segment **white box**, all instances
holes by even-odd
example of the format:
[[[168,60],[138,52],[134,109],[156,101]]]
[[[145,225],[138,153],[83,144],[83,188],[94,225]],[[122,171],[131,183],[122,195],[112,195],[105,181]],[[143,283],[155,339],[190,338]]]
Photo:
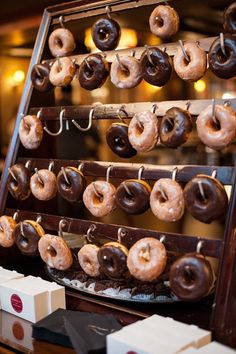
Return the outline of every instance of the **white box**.
[[[48,291],[48,312],[49,314],[55,311],[59,308],[64,309],[66,309],[65,288],[66,287],[61,286],[54,282],[47,281],[39,277],[29,276],[28,275],[25,279],[30,281],[28,282],[34,286],[38,286],[41,288],[43,288]]]
[[[15,343],[19,346],[22,346],[23,348],[27,348],[28,350],[33,351],[32,324],[29,322],[23,319],[19,318],[17,318],[13,315],[4,311],[2,311],[2,325],[1,323],[2,329],[1,336],[5,339],[9,340],[11,342]]]
[[[23,274],[19,273],[14,270],[8,270],[0,266],[0,278],[3,279],[7,279],[7,280],[23,278],[24,276]]]
[[[236,350],[233,349],[219,343],[215,342],[212,342],[208,344],[200,349],[194,351],[188,350],[184,351],[183,354],[235,354],[236,352]]]
[[[48,314],[48,291],[42,288],[37,287],[30,285],[29,280],[25,282],[25,278],[21,278],[19,279],[14,279],[1,284],[0,285],[0,296],[2,308],[4,310],[34,323],[47,316]]]

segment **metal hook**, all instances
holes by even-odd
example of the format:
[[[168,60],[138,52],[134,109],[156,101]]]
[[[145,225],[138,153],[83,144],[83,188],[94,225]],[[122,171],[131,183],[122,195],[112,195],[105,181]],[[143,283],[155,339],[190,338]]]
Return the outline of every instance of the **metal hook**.
[[[131,56],[135,58],[136,53],[135,49],[133,49],[131,55]]]
[[[111,171],[113,167],[111,164],[107,169],[106,176],[106,182],[109,183],[109,176]]]
[[[40,215],[38,215],[36,219],[36,223],[40,224],[42,221],[42,216]]]
[[[70,181],[69,181],[65,171],[65,169],[62,165],[61,170],[62,172],[65,180],[68,185],[71,185]]]
[[[70,128],[69,125],[69,120],[66,120],[66,129],[68,132]]]
[[[162,235],[159,241],[162,243],[164,243],[166,236],[164,235]]]
[[[84,61],[85,62],[87,67],[88,67],[89,70],[93,72],[94,71],[90,64],[89,63],[87,58],[85,58]]]
[[[185,105],[185,110],[187,110],[188,111],[191,104],[190,100],[189,102],[188,100]]]
[[[28,169],[30,169],[31,164],[31,160],[29,160],[25,163],[25,167]]]
[[[64,21],[64,17],[61,15],[59,18],[59,22],[62,28],[65,28]]]
[[[72,120],[72,123],[81,131],[87,131],[91,129],[93,117],[94,111],[96,109],[92,108],[89,113],[89,122],[87,127],[85,128],[81,127],[75,120]]]
[[[98,191],[96,187],[96,186],[95,182],[92,182],[92,186],[94,190],[94,192],[98,199],[99,197],[99,200],[102,196]]]
[[[11,168],[8,168],[8,171],[12,178],[16,181],[17,181],[17,179],[15,175],[12,171]]]
[[[65,109],[64,109],[62,110],[61,111],[59,117],[60,125],[59,130],[56,132],[55,133],[50,131],[47,127],[46,124],[46,120],[45,123],[44,129],[49,135],[53,136],[57,136],[61,134],[63,130],[63,116],[65,112]]]
[[[16,211],[13,215],[13,220],[16,221],[17,221],[17,219],[19,215],[18,211]]]
[[[196,253],[200,253],[201,250],[203,246],[204,242],[205,241],[200,241],[197,243],[196,252]]]
[[[59,232],[58,232],[60,237],[63,237],[63,228],[66,226],[67,222],[65,219],[61,219],[59,223]]]
[[[198,184],[199,190],[202,198],[205,202],[206,200],[206,199],[203,187],[202,183],[199,179]]]
[[[117,232],[117,241],[120,243],[122,243],[122,238],[126,236],[127,234],[127,232],[124,228],[120,227]]]
[[[87,240],[91,243],[95,242],[92,240],[91,241],[91,237],[95,238],[93,237],[95,236],[90,233],[96,230],[96,226],[95,224],[91,224],[91,225],[87,231],[86,236]]]
[[[215,170],[212,171],[212,175],[211,176],[212,178],[216,178],[217,172],[216,168]]]
[[[62,66],[61,61],[59,55],[57,58],[57,61],[59,69],[60,71],[62,68]]]
[[[130,191],[127,185],[127,184],[125,180],[123,183],[125,190],[128,195],[132,197],[133,195]]]
[[[184,57],[189,64],[190,60],[190,59],[186,52],[185,48],[184,47],[183,41],[181,40],[179,40],[179,43],[181,47],[181,49],[183,53]]]
[[[157,104],[153,104],[151,110],[152,113],[155,114],[158,107]]]
[[[176,179],[177,171],[178,173],[178,169],[179,168],[175,167],[174,168],[172,171],[172,175],[171,179],[175,181]]]
[[[110,6],[108,4],[106,7],[106,12],[109,19],[111,19],[111,14],[112,10]]]
[[[48,170],[51,171],[53,170],[54,166],[54,161],[51,161],[49,164]]]
[[[159,186],[160,192],[164,200],[167,201],[168,199],[163,189],[161,183]]]
[[[147,45],[145,45],[146,52],[147,54],[148,60],[154,67],[155,65],[151,57],[150,51],[150,47]]]
[[[35,172],[37,176],[39,182],[43,185],[44,185],[44,183],[41,177],[37,168],[35,168]]]
[[[140,167],[138,171],[138,180],[141,180],[142,178],[142,174],[145,168],[144,166],[140,166]]]
[[[212,118],[214,123],[217,124],[217,121],[215,115],[215,100],[213,97],[212,102]]]
[[[22,234],[24,238],[25,236],[23,228],[23,225],[24,227],[22,220],[20,223],[20,228],[21,236]]]
[[[78,168],[78,170],[82,172],[83,166],[84,168],[84,163],[83,162],[79,164],[77,168]]]
[[[128,118],[128,114],[125,109],[125,106],[124,105],[122,106],[121,107],[117,109],[116,113],[119,119],[124,123],[125,123],[124,118],[121,117],[120,111],[121,112],[123,112],[124,113],[126,117],[125,118]]]
[[[38,65],[36,64],[33,69],[35,70],[37,75],[38,75],[39,78],[43,77],[42,76],[38,68]]]
[[[221,50],[224,56],[228,55],[226,53],[224,39],[224,34],[222,33],[220,33],[220,44]]]
[[[139,118],[138,114],[135,114],[134,117],[136,120],[140,129],[143,130],[143,128],[144,128],[142,123]]]
[[[40,108],[40,109],[37,113],[37,118],[40,119],[40,116],[42,112],[42,108]]]
[[[121,67],[121,69],[127,72],[129,71],[123,64],[121,61],[118,53],[116,53],[116,57],[120,67]]]

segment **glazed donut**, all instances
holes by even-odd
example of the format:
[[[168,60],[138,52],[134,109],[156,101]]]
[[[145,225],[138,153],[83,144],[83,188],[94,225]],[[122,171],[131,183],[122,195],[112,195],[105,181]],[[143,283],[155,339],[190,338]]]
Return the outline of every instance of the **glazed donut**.
[[[214,278],[213,271],[210,264],[202,255],[198,254],[187,254],[180,258],[173,263],[170,270],[169,280],[171,289],[179,299],[186,301],[197,301],[208,294],[212,288],[214,282]]]
[[[214,121],[212,114],[212,105],[210,105],[201,112],[196,121],[196,125],[198,136],[203,143],[209,147],[215,150],[220,150],[224,148],[228,145],[235,139],[236,133],[236,115],[233,109],[228,106],[224,106],[216,105],[214,110],[214,114],[216,123]]]
[[[127,89],[136,87],[142,80],[142,69],[139,61],[135,58],[131,56],[127,56],[123,57],[120,57],[118,62],[117,58],[112,64],[110,73],[111,77],[111,81],[116,87],[124,89]]]
[[[8,190],[13,197],[18,200],[24,200],[28,198],[31,192],[30,189],[30,170],[27,168],[22,164],[15,164],[10,168],[14,176],[15,176],[16,180],[9,173],[7,184]]]
[[[73,35],[68,29],[63,28],[59,28],[55,30],[54,30],[49,37],[49,41],[48,42],[50,51],[54,57],[58,57],[65,56],[71,53],[75,48],[76,47]]]
[[[119,207],[129,214],[139,214],[143,213],[148,210],[150,205],[149,200],[150,198],[151,188],[147,182],[140,180],[130,179],[132,180],[127,180],[121,183],[118,187],[116,193],[116,202]]]
[[[117,242],[110,242],[105,244],[101,247],[100,248],[97,255],[101,270],[105,275],[109,277],[118,279],[122,277],[126,273],[128,269],[127,267],[127,263],[128,249],[123,245]]]
[[[78,260],[81,267],[85,273],[92,277],[98,277],[100,274],[100,266],[98,260],[98,253],[99,249],[96,245],[90,244],[86,244],[79,250],[78,255]]]
[[[121,33],[119,24],[116,21],[112,19],[104,18],[99,18],[94,24],[92,28],[92,37],[96,47],[102,51],[112,50],[116,48],[119,42]]]
[[[102,217],[107,215],[113,211],[116,207],[115,200],[116,189],[111,183],[104,181],[95,181],[88,185],[84,192],[83,197],[83,201],[86,207],[90,212],[93,215],[97,217]]]
[[[109,74],[109,65],[108,63],[101,55],[97,54],[92,54],[87,57],[86,60],[84,60],[80,66],[78,73],[78,77],[81,87],[82,87],[87,90],[93,90],[98,88],[102,86],[105,82]]]
[[[223,53],[221,49],[220,39],[218,38],[213,42],[209,50],[208,59],[209,57],[209,67],[214,74],[220,78],[224,79],[228,79],[236,76],[236,39],[234,35],[228,34],[224,34],[224,45],[226,53],[226,57]]]
[[[129,141],[134,149],[139,152],[147,152],[151,150],[156,146],[158,138],[158,120],[155,114],[150,111],[143,111],[145,112],[136,113],[131,120],[129,125],[128,132]]]
[[[130,158],[136,155],[137,151],[133,148],[129,141],[128,134],[128,125],[123,123],[113,123],[109,128],[106,133],[106,140],[108,145],[113,152],[120,157],[125,158]]]
[[[16,245],[23,255],[32,256],[38,255],[38,243],[41,237],[42,238],[43,238],[45,233],[43,229],[37,222],[30,220],[26,220],[21,223],[18,223],[15,228],[13,233]]]
[[[174,56],[173,60],[174,68],[177,74],[181,79],[191,81],[196,81],[203,77],[207,69],[207,56],[204,50],[203,50],[195,43],[191,43],[189,42],[184,44],[184,48],[187,55],[189,59],[189,63],[185,57],[182,48],[178,47],[177,53]]]
[[[16,224],[15,220],[11,217],[4,215],[0,217],[0,246],[5,247],[11,247],[14,243],[15,242],[14,235],[13,233],[16,226]]]
[[[43,170],[40,170],[31,177],[30,182],[30,186],[32,194],[38,199],[43,201],[47,201],[55,197],[57,192],[57,180],[55,175],[53,172],[46,169],[41,169]]]
[[[186,110],[180,108],[174,107],[167,111],[161,120],[159,127],[159,134],[161,143],[168,147],[172,148],[176,148],[183,144],[187,141],[190,134],[192,130],[192,121],[190,113]]]
[[[36,116],[34,115],[28,115],[23,117],[20,123],[19,130],[19,137],[21,142],[23,146],[27,149],[33,150],[38,148],[39,147],[43,137],[43,128],[41,120]]]
[[[37,64],[35,65],[34,65],[32,70],[31,73],[31,78],[32,86],[37,90],[40,92],[46,92],[52,89],[53,87],[49,79],[50,70],[48,65],[44,64]]]
[[[39,240],[38,247],[39,252],[42,259],[49,267],[54,268],[60,270],[65,270],[71,267],[73,260],[71,251],[66,242],[62,237],[48,234],[46,234]]]
[[[235,34],[236,32],[236,2],[234,2],[225,10],[224,15],[224,19],[223,26],[226,33],[230,33]]]
[[[86,185],[86,181],[83,174],[80,171],[80,170],[74,167],[65,167],[65,169],[64,169],[69,185],[67,182],[62,171],[60,171],[57,177],[57,189],[61,196],[65,199],[70,202],[74,202],[79,201],[82,197]]]
[[[184,202],[184,198],[183,191],[180,185],[175,181],[171,179],[167,178],[160,178],[154,185],[151,193],[150,200],[150,206],[153,213],[157,218],[163,221],[169,222],[173,222],[179,220],[183,216],[185,203]]]
[[[170,37],[174,35],[178,32],[179,28],[179,17],[176,11],[171,7],[167,5],[158,5],[153,11],[150,16],[149,21],[150,29],[152,33],[158,37],[165,39]]]
[[[147,82],[152,85],[159,86],[159,87],[163,86],[167,83],[171,76],[172,71],[172,67],[169,55],[163,51],[156,47],[147,49],[150,52],[148,56],[147,51],[143,52],[142,56],[141,56],[140,60],[142,71],[143,79]],[[150,57],[151,60],[149,60],[149,55]]]
[[[136,279],[149,282],[157,279],[161,274],[164,270],[167,262],[167,257],[166,250],[164,246],[161,242],[154,238],[148,237],[150,238],[144,238],[138,241],[130,248],[129,253],[127,259],[127,266],[130,272]]]
[[[195,218],[205,223],[210,223],[214,220],[216,220],[223,217],[226,212],[228,203],[228,198],[225,190],[223,185],[216,179],[212,177],[205,175],[199,174],[187,183],[184,189],[184,196],[187,209],[191,214]],[[202,196],[200,188],[200,183],[203,190],[204,196]]]
[[[54,61],[54,62],[51,68],[49,76],[49,79],[52,84],[52,85],[57,86],[63,87],[69,85],[73,79],[74,76],[76,71],[76,68],[70,58],[65,57]]]

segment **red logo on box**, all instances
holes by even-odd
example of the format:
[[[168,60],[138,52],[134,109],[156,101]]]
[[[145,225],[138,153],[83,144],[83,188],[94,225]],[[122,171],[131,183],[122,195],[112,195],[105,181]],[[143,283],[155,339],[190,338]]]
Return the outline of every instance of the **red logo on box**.
[[[11,297],[11,304],[13,308],[17,313],[21,313],[23,309],[23,304],[21,299],[17,294],[13,294]]]

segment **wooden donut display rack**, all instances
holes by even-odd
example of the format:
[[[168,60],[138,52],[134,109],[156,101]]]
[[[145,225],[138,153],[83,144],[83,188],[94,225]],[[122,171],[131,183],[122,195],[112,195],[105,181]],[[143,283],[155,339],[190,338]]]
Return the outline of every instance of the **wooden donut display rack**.
[[[60,111],[64,111],[62,122],[63,126],[69,121],[79,119],[84,121],[84,126],[89,123],[90,109],[94,108],[91,120],[102,119],[111,120],[119,118],[117,114],[122,104],[103,104],[96,106],[55,106],[53,95],[49,93],[42,95],[33,89],[30,77],[33,66],[39,63],[51,63],[57,59],[52,59],[48,51],[47,40],[53,26],[59,24],[59,17],[63,16],[65,24],[71,21],[84,20],[99,15],[106,15],[106,7],[111,6],[114,13],[135,8],[155,5],[161,2],[157,0],[99,0],[89,1],[81,0],[51,7],[45,10],[35,45],[17,117],[14,131],[7,156],[0,189],[0,214],[12,216],[17,212],[17,222],[23,221],[27,219],[36,220],[40,214],[41,218],[40,223],[45,230],[57,232],[59,223],[62,219],[66,222],[63,231],[81,235],[85,235],[93,224],[92,236],[97,242],[102,235],[108,240],[117,241],[118,230],[122,228],[122,243],[129,248],[138,240],[144,237],[152,237],[160,240],[164,237],[166,250],[183,254],[195,252],[201,240],[201,254],[219,259],[219,270],[213,303],[208,303],[208,314],[200,314],[198,304],[190,304],[181,303],[179,308],[182,314],[182,320],[190,312],[195,315],[190,318],[196,319],[196,324],[202,323],[213,331],[213,335],[215,339],[236,348],[236,328],[235,324],[236,312],[236,199],[236,168],[229,166],[204,166],[198,165],[164,166],[123,163],[57,159],[55,145],[57,137],[51,137],[45,134],[40,147],[36,151],[22,149],[18,133],[22,115],[39,113],[43,124],[48,122],[52,131],[56,131],[59,123]],[[219,181],[224,185],[231,185],[232,188],[225,225],[224,239],[205,238],[169,232],[162,232],[119,225],[109,224],[61,215],[58,215],[55,198],[46,203],[31,199],[19,202],[13,199],[8,192],[7,183],[10,167],[16,163],[21,163],[25,165],[30,160],[30,170],[48,168],[49,164],[53,161],[53,173],[58,174],[62,166],[77,166],[83,162],[83,173],[85,177],[94,178],[102,177],[106,178],[107,169],[111,164],[110,178],[125,180],[137,178],[140,167],[143,166],[142,179],[155,181],[160,178],[172,178],[173,168],[177,167],[176,181],[186,183],[198,174],[204,174],[210,176],[215,172]],[[164,308],[155,306],[149,308],[149,312],[135,310],[132,304],[120,305],[113,301],[105,303],[102,299],[90,298],[77,291],[68,290],[68,298],[76,309],[76,301],[83,303],[87,301],[100,307],[107,306],[114,311],[126,313],[135,318],[156,312],[175,317],[175,305],[169,304],[163,304]],[[162,117],[168,109],[175,107],[184,108],[189,104],[189,112],[192,116],[196,116],[212,102],[211,100],[187,100],[183,101],[145,102],[125,104],[126,119],[130,119],[137,112],[151,110],[155,103],[158,107],[158,118]],[[0,249],[0,257],[13,266],[18,258],[13,255],[16,250]],[[117,51],[120,55],[133,53],[131,48],[106,52],[106,60],[110,63],[114,61]],[[159,49],[166,47],[166,52],[172,57],[180,44],[176,43],[158,45]],[[199,46],[207,52],[216,37],[199,39]],[[82,62],[86,55],[72,55],[70,59],[75,59],[78,65]],[[138,60],[145,49],[145,47],[135,48],[135,55]],[[229,99],[231,107],[236,111],[236,99]],[[216,99],[215,104],[224,104],[226,100]],[[201,321],[201,315],[207,316],[207,320]],[[25,256],[20,261],[24,262]]]

